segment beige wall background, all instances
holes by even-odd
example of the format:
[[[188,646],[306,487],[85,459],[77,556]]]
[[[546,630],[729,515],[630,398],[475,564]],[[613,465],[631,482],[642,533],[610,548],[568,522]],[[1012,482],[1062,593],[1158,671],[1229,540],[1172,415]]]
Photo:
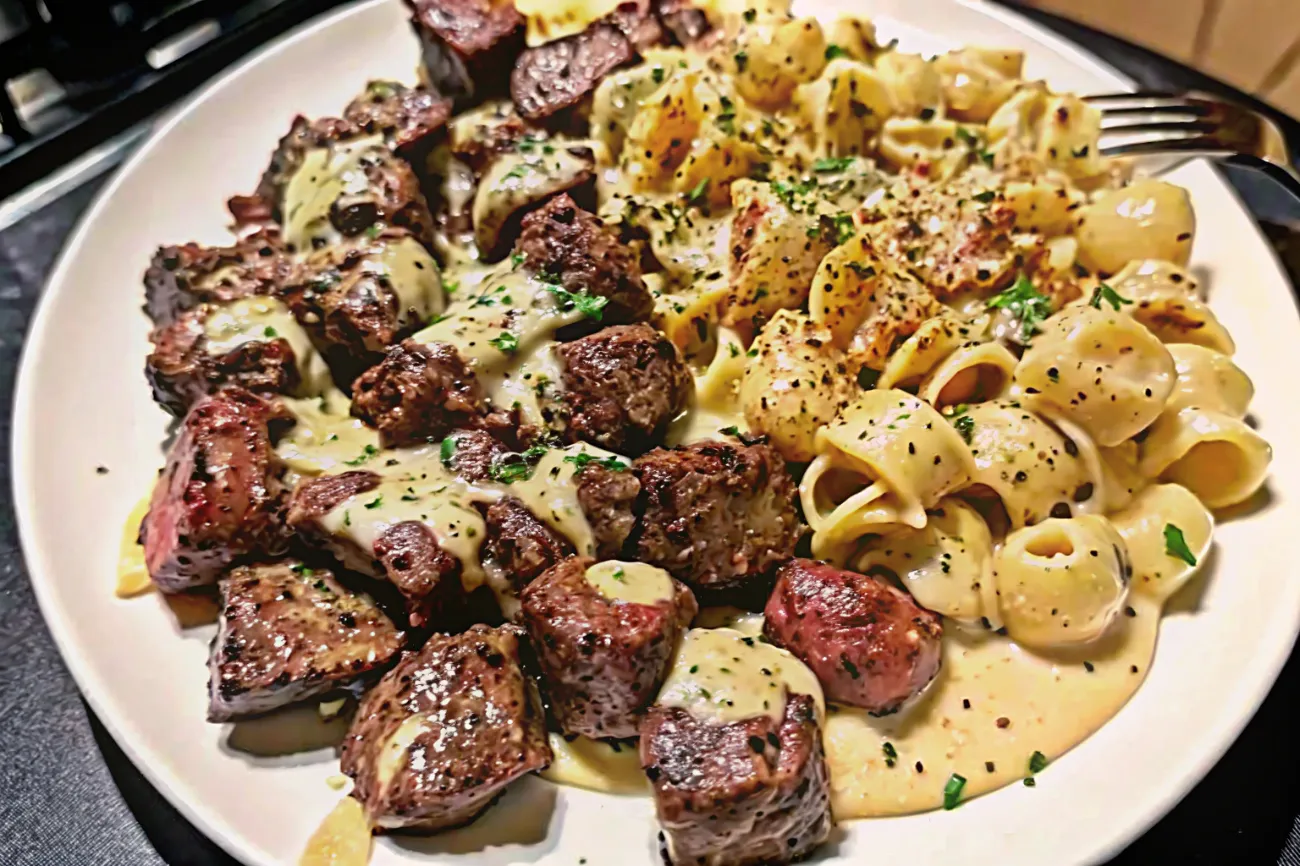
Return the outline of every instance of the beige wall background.
[[[1294,117],[1300,118],[1300,0],[1022,0],[1033,5],[1150,48],[1254,94]]]

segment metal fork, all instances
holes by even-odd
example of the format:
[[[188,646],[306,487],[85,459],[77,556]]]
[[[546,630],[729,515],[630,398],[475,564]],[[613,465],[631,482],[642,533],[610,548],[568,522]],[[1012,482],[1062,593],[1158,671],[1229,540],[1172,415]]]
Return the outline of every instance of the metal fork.
[[[1082,97],[1102,112],[1100,151],[1105,156],[1138,155],[1204,155],[1224,157],[1229,161],[1263,170],[1300,198],[1300,176],[1291,162],[1285,137],[1275,122],[1259,112],[1200,93],[1182,94],[1159,92],[1137,92],[1095,95]]]

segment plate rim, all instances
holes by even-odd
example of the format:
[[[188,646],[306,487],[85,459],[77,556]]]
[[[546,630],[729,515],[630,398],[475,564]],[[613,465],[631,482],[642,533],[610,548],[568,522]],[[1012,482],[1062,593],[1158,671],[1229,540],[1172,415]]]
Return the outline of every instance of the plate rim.
[[[47,574],[53,572],[35,538],[34,515],[39,469],[31,460],[36,394],[32,370],[50,335],[54,293],[60,290],[76,252],[119,187],[147,161],[161,140],[217,93],[269,57],[369,9],[395,0],[361,0],[321,14],[285,33],[230,66],[166,112],[151,128],[145,140],[97,193],[64,242],[41,291],[20,354],[12,404],[10,451],[15,522],[28,578],[46,626],[82,697],[131,763],[180,814],[222,850],[249,866],[279,866],[244,834],[211,811],[193,804],[180,791],[184,784],[169,765],[147,760],[107,707],[99,679],[89,671],[72,633],[73,626],[55,601]],[[1197,785],[1231,748],[1269,694],[1300,636],[1300,600],[1299,596],[1287,630],[1278,627],[1267,644],[1257,643],[1257,652],[1268,659],[1251,669],[1256,676],[1238,682],[1223,704],[1237,710],[1219,715],[1217,724],[1202,731],[1197,741],[1204,744],[1199,760],[1185,762],[1176,774],[1171,774],[1142,802],[1141,817],[1087,851],[1086,862],[1101,862],[1119,853],[1163,818]],[[1027,36],[1072,63],[1131,88],[1133,80],[1082,47],[1012,9],[977,0],[946,0],[992,19]],[[1216,168],[1216,183],[1232,198],[1257,236],[1264,234],[1232,186]],[[1293,311],[1300,301],[1272,247],[1266,244],[1271,265],[1282,285],[1290,287]]]

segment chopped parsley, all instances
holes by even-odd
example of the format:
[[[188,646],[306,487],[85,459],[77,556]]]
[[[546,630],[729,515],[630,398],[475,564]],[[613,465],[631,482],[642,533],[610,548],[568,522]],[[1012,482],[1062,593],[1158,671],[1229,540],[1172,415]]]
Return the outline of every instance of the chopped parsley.
[[[756,20],[757,12],[755,9],[749,8],[743,14],[743,18],[746,23],[752,23]]]
[[[972,148],[978,148],[980,145],[980,140],[978,136],[966,128],[959,125],[956,130],[956,136],[958,140]]]
[[[503,353],[510,354],[518,350],[518,338],[513,334],[504,330],[496,337],[489,340],[489,343]]]
[[[521,179],[527,175],[533,168],[532,164],[525,162],[521,162],[504,175],[503,180],[517,178]]]
[[[728,343],[728,349],[730,357],[735,358],[740,355],[740,350],[738,346],[734,343]]]
[[[526,254],[522,252],[518,252],[511,255],[512,267],[516,269],[524,263],[526,259]]]
[[[1027,343],[1039,329],[1039,324],[1052,314],[1051,299],[1037,291],[1027,277],[1021,272],[1013,286],[989,300],[987,307],[1008,310],[1020,324],[1020,339]]]
[[[986,190],[972,195],[971,198],[976,201],[982,203],[988,203],[994,200],[998,194],[993,190]]]
[[[368,227],[365,232],[368,239],[375,240],[383,230],[383,225],[376,223]]]
[[[291,570],[297,574],[307,577],[314,575],[314,570],[302,564],[295,564],[290,566]]]
[[[967,408],[966,404],[959,404],[948,417],[953,426],[962,437],[968,445],[971,444],[974,431],[974,421],[973,417],[967,414]]]
[[[853,238],[855,231],[854,223],[851,215],[847,213],[841,213],[829,218],[833,232],[832,236],[834,243],[838,246],[843,245]]]
[[[665,79],[665,71],[663,67],[657,65],[652,68],[651,72],[652,80],[657,84],[662,84]]]
[[[379,453],[379,449],[375,446],[371,444],[365,445],[361,454],[353,460],[344,461],[345,465],[354,466],[361,465]]]
[[[279,335],[275,328],[268,326],[264,329],[263,333],[266,338],[275,338]]]
[[[733,56],[738,72],[744,73],[746,69],[748,61],[748,53],[742,50],[743,51],[737,51]]]
[[[840,46],[835,44],[828,44],[824,52],[824,58],[828,61],[841,57],[849,57],[848,52]]]
[[[535,445],[520,453],[509,453],[493,461],[489,468],[489,477],[494,481],[504,484],[510,484],[516,481],[527,480],[531,478],[538,462],[549,449],[544,445]]]
[[[576,293],[565,290],[562,286],[552,283],[544,283],[544,288],[554,296],[559,301],[561,310],[566,311],[576,308],[586,317],[598,322],[602,321],[602,311],[608,303],[608,298],[590,294],[584,290]]]
[[[443,440],[440,446],[440,459],[443,464],[449,466],[455,452],[457,445],[455,439],[449,436]]]
[[[1105,283],[1100,283],[1093,291],[1089,302],[1092,307],[1100,309],[1103,301],[1110,303],[1115,311],[1119,311],[1122,305],[1132,305],[1133,301],[1118,294],[1112,287]]]
[[[459,284],[456,280],[452,282],[444,283],[443,288],[446,295],[454,295],[459,288]]]
[[[966,778],[954,772],[949,778],[944,788],[943,795],[943,809],[948,810],[955,809],[959,803],[963,789],[966,783]]]
[[[626,582],[624,569],[620,567],[613,572],[611,576],[614,580],[621,582]]]
[[[578,454],[564,457],[564,462],[571,463],[580,470],[593,463],[612,471],[624,471],[630,468],[629,464],[625,463],[619,458],[612,455],[608,457],[601,458],[583,451]]]
[[[737,426],[731,424],[731,426],[720,428],[718,431],[724,435],[740,438],[741,434]]]
[[[1048,760],[1044,754],[1039,751],[1035,751],[1031,756],[1028,763],[1028,769],[1031,774],[1035,774],[1041,772],[1048,764]]]
[[[843,171],[850,167],[854,161],[853,157],[829,157],[816,159],[812,165],[812,171],[819,173],[836,172]]]
[[[378,508],[382,505],[383,497],[384,496],[380,495],[373,500],[364,504],[364,507],[368,510],[372,510]]]
[[[1165,543],[1165,551],[1167,555],[1180,559],[1191,566],[1195,566],[1198,560],[1187,545],[1183,531],[1174,524],[1166,524],[1163,531]]]
[[[704,177],[688,194],[688,201],[695,204],[704,198],[710,183],[710,178]]]
[[[882,750],[885,757],[885,762],[888,767],[893,767],[898,756],[896,749],[891,742],[886,741],[882,746]]]
[[[721,96],[721,111],[715,119],[715,125],[723,132],[728,135],[736,135],[735,124],[736,114],[733,101],[725,96]]]
[[[351,526],[350,510],[345,510],[344,515],[344,526]]]

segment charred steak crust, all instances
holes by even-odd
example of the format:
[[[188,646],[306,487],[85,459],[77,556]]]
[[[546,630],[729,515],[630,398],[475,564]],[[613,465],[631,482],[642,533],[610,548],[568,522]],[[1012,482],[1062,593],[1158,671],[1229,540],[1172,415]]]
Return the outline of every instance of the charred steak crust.
[[[863,708],[877,715],[892,713],[931,682],[940,668],[942,630],[938,616],[919,607],[906,593],[878,579],[812,560],[794,559],[780,568],[776,585],[765,609],[764,634],[777,645],[784,647],[809,666],[823,686],[827,700]]]
[[[567,440],[588,442],[619,453],[637,455],[661,444],[670,422],[685,408],[693,387],[693,377],[671,341],[647,324],[614,326],[559,346],[557,350],[563,365],[563,390],[557,413]]]
[[[637,51],[617,23],[602,20],[592,23],[582,32],[527,49],[518,56],[511,77],[511,96],[520,114],[527,120],[541,121],[575,105],[594,90],[607,73],[631,61],[637,56]]]
[[[524,631],[509,624],[495,628],[478,625],[459,635],[434,634],[418,653],[407,653],[364,699],[342,748],[342,770],[356,781],[353,795],[362,803],[373,825],[380,829],[442,830],[465,824],[481,813],[510,782],[528,773],[544,769],[552,760],[540,707],[520,662]],[[392,739],[400,732],[406,747],[388,778],[382,768],[393,765]]]
[[[545,524],[517,499],[508,497],[489,506],[485,512],[486,536],[480,552],[484,567],[504,575],[516,589],[521,589],[557,563],[575,553],[573,545],[565,538]]]
[[[524,21],[510,0],[403,0],[411,14],[412,26],[421,44],[423,79],[434,92],[453,100],[457,109],[463,109],[486,99],[507,94],[509,84],[509,70],[524,44]]]
[[[218,632],[211,646],[208,720],[215,723],[258,714],[354,685],[386,668],[402,649],[403,636],[372,599],[343,587],[329,570],[308,568],[296,562],[283,561],[235,568],[218,582],[221,608]]]
[[[461,562],[441,548],[427,527],[418,522],[406,521],[388,527],[376,540],[372,550],[366,550],[325,530],[321,522],[324,516],[351,498],[374,489],[382,479],[371,471],[357,470],[306,480],[299,484],[289,502],[287,523],[308,541],[326,547],[349,569],[393,584],[403,597],[410,626],[417,628],[457,620],[464,598]]]
[[[712,27],[705,13],[687,0],[654,0],[657,16],[664,27],[671,33],[678,45],[689,46],[701,41],[712,32]]]
[[[674,581],[674,597],[652,605],[615,602],[603,596],[583,575],[594,559],[573,556],[552,567],[526,587],[521,595],[523,623],[534,646],[550,711],[564,733],[595,738],[635,738],[640,717],[654,699],[668,671],[676,643],[699,608],[687,587]]]
[[[665,860],[672,864],[710,864],[714,866],[744,866],[790,862],[804,857],[827,838],[834,823],[829,803],[829,778],[813,699],[805,695],[788,696],[783,719],[779,723],[766,716],[726,724],[697,719],[681,708],[652,707],[640,725],[641,764],[653,786],[658,818],[663,830]]]
[[[242,389],[230,388],[197,402],[184,419],[152,495],[150,505],[140,529],[147,569],[155,585],[163,592],[174,593],[214,583],[222,571],[238,559],[251,553],[274,553],[283,549],[288,535],[282,522],[285,493],[280,479],[281,467],[272,447],[269,425],[278,415],[277,407]]]
[[[331,225],[345,236],[356,237],[377,224],[404,228],[430,250],[434,247],[434,220],[416,175],[409,164],[386,149],[378,148],[361,162],[367,181],[364,191],[345,193],[330,205],[329,218]]]
[[[461,120],[453,126],[449,136],[449,147],[452,155],[471,169],[476,178],[481,178],[484,172],[497,157],[505,153],[516,152],[525,138],[535,142],[542,142],[550,136],[544,129],[530,125],[520,118],[508,104],[504,104],[472,125]]]
[[[478,427],[488,410],[487,401],[473,371],[454,347],[444,343],[424,344],[406,340],[389,349],[383,360],[360,376],[353,384],[352,414],[378,430],[383,447],[394,447],[444,439],[453,429]]]
[[[424,325],[422,310],[403,307],[390,275],[369,263],[389,245],[399,243],[412,236],[405,229],[385,228],[375,237],[329,246],[311,255],[292,280],[287,281],[279,294],[342,380],[349,382],[366,369],[380,362],[389,347]]]
[[[196,401],[229,385],[236,385],[258,395],[292,394],[300,387],[301,377],[294,351],[285,338],[249,341],[222,355],[208,353],[204,323],[211,310],[206,305],[185,312],[169,325],[155,329],[151,336],[154,349],[147,358],[145,372],[156,402],[178,417],[183,416]]]
[[[794,504],[796,486],[779,454],[767,444],[736,445],[719,441],[704,441],[674,449],[657,449],[637,458],[633,466],[641,485],[643,508],[635,547],[638,560],[659,566],[697,589],[731,589],[772,571],[777,564],[790,558],[803,529]]]
[[[206,303],[228,302],[255,295],[270,295],[291,276],[294,265],[275,234],[263,231],[248,236],[227,247],[209,247],[194,243],[159,247],[144,275],[145,311],[158,327],[172,324],[185,311]]]
[[[425,158],[444,135],[446,124],[451,114],[451,101],[423,87],[410,88],[396,81],[370,81],[363,93],[348,104],[343,118],[367,134],[382,134],[395,150],[412,165],[418,175],[423,172]]]
[[[647,49],[664,43],[666,34],[662,24],[655,14],[651,0],[630,0],[619,4],[604,20],[618,27],[623,33],[637,54],[641,54]]]
[[[641,489],[637,476],[630,469],[614,470],[592,462],[578,471],[574,476],[579,503],[591,528],[596,545],[596,554],[599,559],[615,559],[620,557],[637,521],[636,505]]]
[[[557,279],[565,290],[575,293],[584,292],[609,299],[600,320],[606,325],[623,324],[647,320],[653,310],[653,300],[645,286],[636,254],[593,214],[579,207],[568,194],[560,194],[523,218],[521,235],[514,249],[525,256],[525,267]]]

